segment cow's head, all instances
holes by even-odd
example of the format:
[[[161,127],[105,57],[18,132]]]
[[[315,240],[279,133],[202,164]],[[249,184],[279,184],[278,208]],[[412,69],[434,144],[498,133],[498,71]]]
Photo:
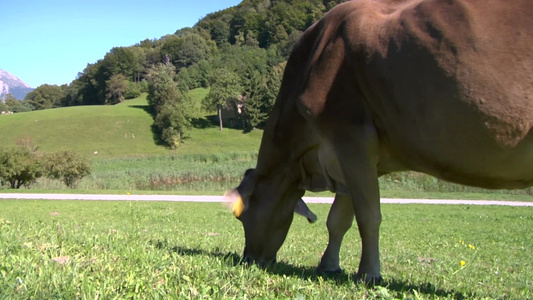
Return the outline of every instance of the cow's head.
[[[233,211],[236,217],[242,222],[245,233],[244,261],[250,263],[254,262],[263,266],[275,261],[277,252],[283,243],[293,219],[293,211],[303,215],[310,221],[316,220],[316,216],[309,210],[301,198],[305,194],[303,190],[298,189],[298,185],[282,174],[271,176],[260,175],[254,170],[247,170],[244,179],[238,187],[226,195],[226,200],[233,203]]]

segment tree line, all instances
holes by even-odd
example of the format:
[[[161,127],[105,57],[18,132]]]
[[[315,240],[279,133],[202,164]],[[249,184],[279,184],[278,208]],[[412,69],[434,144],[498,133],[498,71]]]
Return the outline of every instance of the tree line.
[[[184,28],[158,39],[147,39],[129,47],[114,47],[102,59],[90,64],[68,85],[43,85],[28,93],[24,101],[16,103],[6,101],[9,110],[16,112],[68,106],[116,104],[138,96],[144,92],[148,93],[148,100],[155,113],[155,123],[164,142],[173,148],[178,146],[185,131],[191,124],[193,114],[188,96],[189,90],[201,87],[211,89],[203,104],[204,109],[217,113],[222,130],[222,110],[229,109],[239,110],[239,126],[246,128],[261,127],[265,121],[277,94],[286,61],[294,44],[305,29],[321,17],[324,13],[344,0],[245,0],[237,6],[207,15],[192,28]]]

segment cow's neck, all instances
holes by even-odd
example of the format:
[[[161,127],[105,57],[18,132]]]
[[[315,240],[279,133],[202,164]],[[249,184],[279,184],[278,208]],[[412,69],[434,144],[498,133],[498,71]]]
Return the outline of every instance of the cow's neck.
[[[275,107],[271,115],[263,136],[259,153],[256,171],[258,174],[265,175],[279,174],[284,176],[295,177],[299,177],[301,160],[305,153],[319,145],[316,138],[312,133],[305,120],[295,109],[286,103],[285,107]]]

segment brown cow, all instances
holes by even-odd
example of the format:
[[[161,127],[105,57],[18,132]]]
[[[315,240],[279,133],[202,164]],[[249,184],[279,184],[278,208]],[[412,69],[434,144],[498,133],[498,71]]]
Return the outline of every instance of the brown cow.
[[[415,170],[457,183],[488,188],[524,188],[533,185],[533,3],[529,0],[414,0],[357,0],[340,4],[305,32],[295,47],[287,65],[279,95],[264,132],[256,167],[230,195],[245,206],[235,213],[244,226],[246,240],[244,254],[245,260],[265,264],[273,261],[285,238],[292,221],[294,209],[306,189],[329,189],[338,193],[328,220],[330,242],[320,264],[320,270],[333,271],[339,269],[338,254],[341,241],[355,214],[362,241],[362,253],[357,276],[371,282],[381,280],[378,240],[381,219],[378,176],[394,171]]]

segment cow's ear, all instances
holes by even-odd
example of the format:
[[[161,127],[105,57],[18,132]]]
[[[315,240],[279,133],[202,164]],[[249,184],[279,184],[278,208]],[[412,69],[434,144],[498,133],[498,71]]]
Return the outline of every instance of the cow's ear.
[[[224,197],[224,201],[233,212],[233,213],[237,218],[241,216],[242,213],[246,210],[248,206],[247,199],[245,200],[244,201],[242,197],[237,189],[235,189],[231,191],[226,193]]]
[[[304,199],[299,199],[297,203],[294,211],[298,214],[303,216],[306,217],[310,224],[316,222],[317,218],[317,216],[311,211],[310,210],[303,200]]]
[[[245,171],[245,173],[243,179],[241,183],[236,189],[240,195],[243,199],[249,199],[250,195],[252,194],[255,187],[256,181],[255,170],[253,169],[249,169]]]
[[[255,184],[255,178],[254,169],[248,169],[245,173],[243,179],[241,183],[238,187],[231,191],[226,193],[224,197],[224,201],[233,212],[237,219],[248,207],[250,195],[252,194]]]

